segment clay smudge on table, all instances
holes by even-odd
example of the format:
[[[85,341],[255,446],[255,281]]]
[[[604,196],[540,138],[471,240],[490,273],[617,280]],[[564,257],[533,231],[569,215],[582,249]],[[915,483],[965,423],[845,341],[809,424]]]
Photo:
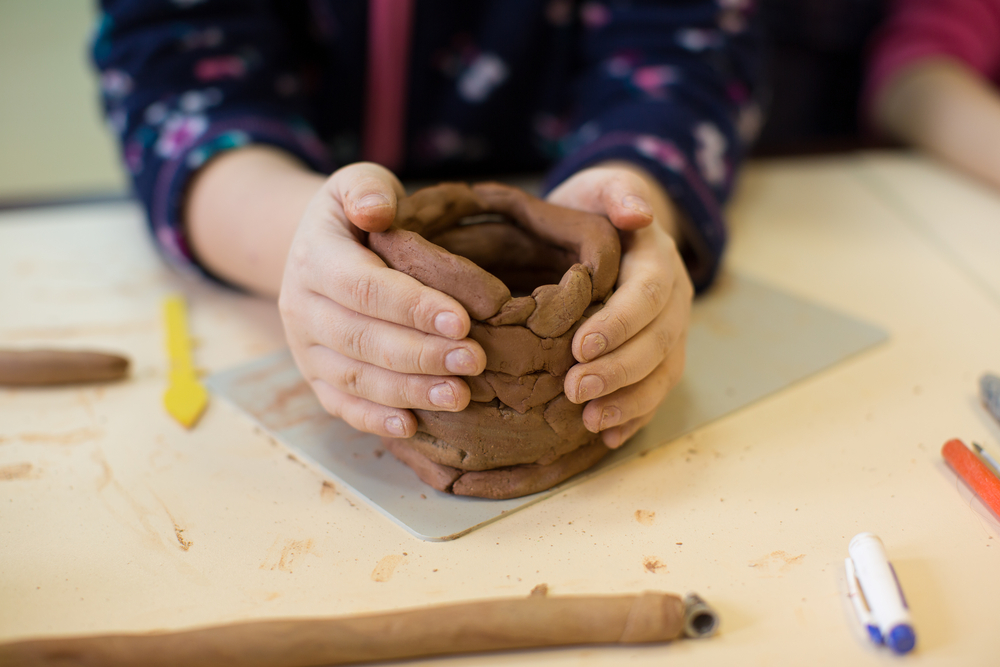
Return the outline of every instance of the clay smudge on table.
[[[94,400],[96,397],[92,395],[91,388],[88,387],[78,391],[76,395],[76,402],[82,406],[87,414],[88,418],[92,421],[96,421],[96,413],[94,409]]]
[[[75,445],[103,437],[105,432],[102,428],[88,427],[82,427],[71,431],[51,433],[22,433],[10,436],[0,435],[0,445],[18,441],[27,444]]]
[[[174,535],[177,539],[177,544],[181,546],[181,551],[186,551],[194,545],[194,542],[184,537],[184,532],[187,528],[181,528],[177,521],[167,508],[167,506],[163,505],[163,501],[157,498],[163,506],[163,511],[165,511],[174,527]]]
[[[284,363],[271,363],[254,371],[241,376],[239,382],[251,386],[262,384],[269,384],[269,382],[276,374],[280,374],[284,372]]]
[[[290,453],[286,455],[287,459],[295,463],[304,468],[308,468],[308,465],[296,456]]]
[[[645,510],[635,510],[635,518],[637,522],[643,525],[651,525],[654,523],[655,515],[655,511]]]
[[[163,500],[157,495],[153,493],[154,498],[158,501],[169,519],[173,527],[175,537],[178,544],[183,551],[188,551],[194,542],[184,537],[184,533],[186,529],[181,526]]]
[[[91,459],[99,465],[101,469],[101,473],[95,482],[95,488],[97,492],[103,491],[108,485],[114,481],[113,472],[102,450],[98,448],[92,452]],[[120,489],[124,495],[124,489]]]
[[[11,465],[0,466],[0,482],[5,481],[23,480],[37,478],[38,475],[32,463],[25,462]]]
[[[646,571],[650,573],[656,574],[658,570],[667,568],[666,564],[661,561],[657,558],[653,556],[646,556],[643,560],[643,564]]]
[[[304,380],[300,380],[291,386],[283,389],[279,389],[274,395],[274,400],[263,410],[266,412],[283,412],[288,405],[289,402],[301,396],[307,396],[311,390],[308,383]]]
[[[316,413],[312,390],[307,381],[303,379],[290,386],[282,388],[276,391],[270,403],[261,409],[253,411],[253,415],[271,430],[285,429],[318,418],[325,418],[325,412]]]
[[[335,485],[331,481],[324,480],[321,485],[320,496],[321,502],[325,504],[333,502],[336,497],[337,493]]]
[[[315,544],[313,539],[296,540],[292,539],[286,539],[282,542],[282,538],[277,538],[270,548],[267,556],[258,569],[273,570],[278,570],[289,573],[293,573],[293,568],[300,562],[305,555],[310,554],[316,555],[314,548]]]
[[[110,513],[123,526],[131,530],[150,548],[165,549],[176,537],[176,533],[172,534],[172,539],[166,535],[160,526],[154,524],[151,518],[157,514],[155,509],[147,506],[134,497],[132,493],[117,479],[102,449],[98,445],[91,453],[91,458],[101,469],[100,475],[95,481],[96,491]],[[176,523],[164,504],[153,492],[152,497],[158,502],[170,520],[173,528]],[[121,511],[126,507],[131,513]]]
[[[543,597],[547,595],[549,591],[549,586],[545,583],[540,583],[533,588],[530,592],[530,596],[538,596]]]
[[[370,576],[373,581],[381,583],[388,582],[392,577],[396,568],[405,557],[397,554],[391,554],[382,558],[377,564]]]
[[[779,574],[787,572],[794,566],[802,562],[806,555],[804,554],[793,556],[782,550],[778,550],[770,553],[757,560],[753,560],[748,563],[749,567],[758,569],[764,575],[774,572]]]
[[[173,524],[174,530],[177,541],[183,551],[188,551],[193,544],[193,542],[184,538],[184,533],[185,529],[182,528],[175,523]]]

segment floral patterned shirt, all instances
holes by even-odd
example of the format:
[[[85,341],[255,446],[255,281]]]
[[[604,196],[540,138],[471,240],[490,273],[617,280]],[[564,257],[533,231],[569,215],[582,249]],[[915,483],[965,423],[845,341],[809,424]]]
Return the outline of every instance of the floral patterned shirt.
[[[760,125],[760,111],[754,97],[762,67],[759,36],[752,10],[753,0],[593,1],[553,0],[418,0],[413,8],[403,162],[398,172],[404,178],[469,178],[475,174],[547,169],[547,191],[582,168],[611,159],[633,161],[657,177],[686,216],[685,261],[697,287],[708,285],[714,275],[727,237],[721,207],[730,193],[746,144]],[[253,143],[278,146],[322,173],[360,159],[368,33],[366,0],[101,0],[102,13],[91,51],[99,72],[107,120],[120,138],[122,155],[161,249],[174,263],[193,264],[181,221],[182,200],[192,173],[218,152]]]

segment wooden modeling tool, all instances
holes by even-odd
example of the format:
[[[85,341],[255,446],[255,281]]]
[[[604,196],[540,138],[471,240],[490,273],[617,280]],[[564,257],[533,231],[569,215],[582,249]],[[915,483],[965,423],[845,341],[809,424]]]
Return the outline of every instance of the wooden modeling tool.
[[[0,664],[25,665],[73,664],[78,666],[213,667],[227,665],[250,667],[299,667],[397,660],[439,655],[585,644],[628,644],[670,641],[684,636],[701,637],[713,634],[719,624],[715,612],[695,594],[684,598],[663,592],[647,592],[636,595],[576,597],[531,597],[470,602],[351,617],[254,621],[184,631],[28,640],[0,645]]]
[[[207,406],[208,392],[198,379],[192,361],[191,344],[188,332],[185,301],[181,295],[173,295],[165,298],[163,306],[166,330],[166,343],[170,368],[168,388],[164,396],[164,403],[169,414],[187,428],[192,428]]]
[[[109,381],[118,380],[127,376],[130,364],[127,358],[117,355],[85,351],[35,349],[31,350],[0,350],[0,385],[15,386],[45,386]]]

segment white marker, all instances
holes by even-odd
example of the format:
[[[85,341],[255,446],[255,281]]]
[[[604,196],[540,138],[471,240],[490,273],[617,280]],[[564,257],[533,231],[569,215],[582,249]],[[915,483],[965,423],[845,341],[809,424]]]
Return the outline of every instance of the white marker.
[[[857,581],[855,569],[851,558],[846,558],[845,561],[848,589],[848,595],[853,605],[859,620],[866,630],[871,640],[875,643],[880,645],[884,643],[882,635],[878,626],[875,622],[864,598]]]
[[[872,615],[872,619],[879,629],[882,639],[895,652],[901,654],[909,652],[914,647],[916,640],[911,624],[907,605],[893,568],[888,560],[881,540],[872,533],[864,532],[853,537],[849,544],[849,554],[859,583]],[[868,629],[874,641],[876,636]],[[859,603],[855,602],[856,610]],[[862,618],[863,624],[867,620]]]

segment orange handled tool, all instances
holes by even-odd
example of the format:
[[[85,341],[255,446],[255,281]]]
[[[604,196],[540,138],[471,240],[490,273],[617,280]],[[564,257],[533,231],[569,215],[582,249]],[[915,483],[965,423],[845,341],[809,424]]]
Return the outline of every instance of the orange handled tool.
[[[1000,517],[1000,481],[978,457],[959,439],[951,439],[942,447],[942,454],[949,465],[965,482],[984,503]]]

